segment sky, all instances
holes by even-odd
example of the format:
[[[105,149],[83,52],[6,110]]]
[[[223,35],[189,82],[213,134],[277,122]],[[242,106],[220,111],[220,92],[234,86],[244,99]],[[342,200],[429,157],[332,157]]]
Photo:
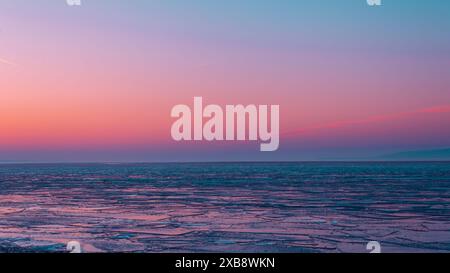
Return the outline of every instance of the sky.
[[[0,162],[125,161],[321,160],[371,159],[380,155],[413,150],[449,148],[450,142],[450,2],[438,0],[383,0],[380,7],[369,7],[365,0],[235,0],[208,1],[204,0],[82,0],[82,6],[68,6],[64,0],[0,0]],[[259,152],[259,142],[174,142],[169,131],[174,121],[169,114],[173,106],[179,104],[192,105],[194,96],[202,96],[205,104],[280,105],[280,148],[275,152]]]

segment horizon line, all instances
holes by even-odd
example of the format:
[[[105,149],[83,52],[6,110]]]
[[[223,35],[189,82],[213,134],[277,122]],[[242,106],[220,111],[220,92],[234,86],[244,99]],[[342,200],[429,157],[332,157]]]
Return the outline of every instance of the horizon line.
[[[0,161],[0,165],[24,165],[31,164],[29,165],[50,164],[88,164],[109,165],[132,164],[184,164],[229,163],[382,163],[386,162],[409,163],[447,162],[450,163],[450,159],[417,160],[418,159],[411,160],[403,159],[399,160],[393,159],[379,160],[381,159],[373,160],[358,160],[347,159],[343,160],[277,160],[238,160],[234,161],[230,160],[214,161],[9,161]]]

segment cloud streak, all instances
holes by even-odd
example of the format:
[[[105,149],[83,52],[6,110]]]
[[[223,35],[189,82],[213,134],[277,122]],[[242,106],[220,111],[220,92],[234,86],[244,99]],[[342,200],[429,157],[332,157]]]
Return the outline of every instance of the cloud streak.
[[[13,67],[19,66],[15,63],[2,58],[0,58],[0,62],[1,64],[5,64],[11,66],[15,66]]]
[[[450,113],[450,105],[442,105],[426,108],[420,109],[415,111],[395,113],[391,114],[382,115],[378,115],[370,117],[364,119],[346,120],[323,124],[302,129],[296,131],[284,132],[280,135],[287,136],[296,136],[310,133],[316,131],[324,129],[336,129],[351,126],[368,124],[380,122],[385,122],[402,119],[421,114],[429,114]]]

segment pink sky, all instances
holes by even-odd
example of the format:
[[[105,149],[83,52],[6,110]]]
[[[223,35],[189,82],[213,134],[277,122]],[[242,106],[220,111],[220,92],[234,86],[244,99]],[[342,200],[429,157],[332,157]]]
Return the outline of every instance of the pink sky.
[[[236,9],[235,4],[225,4],[221,12],[212,4],[182,8],[164,4],[150,4],[142,2],[127,7],[117,1],[106,7],[94,3],[77,8],[54,4],[32,4],[12,1],[0,4],[0,150],[7,152],[0,160],[36,160],[36,153],[27,155],[26,151],[41,151],[45,157],[58,160],[58,153],[76,150],[84,151],[97,150],[115,152],[111,160],[125,160],[136,150],[147,150],[150,160],[158,160],[150,154],[167,152],[177,158],[176,151],[188,149],[172,141],[170,135],[170,109],[177,104],[192,104],[193,96],[202,96],[206,104],[279,104],[281,109],[281,150],[273,158],[283,158],[283,153],[290,150],[302,153],[302,146],[322,154],[331,148],[346,148],[350,151],[364,145],[367,154],[374,154],[382,147],[388,150],[450,147],[450,78],[446,74],[450,71],[449,42],[435,28],[440,22],[431,20],[427,25],[420,24],[420,10],[410,10],[396,22],[387,10],[374,12],[364,6],[350,7],[343,13],[333,4],[328,7],[329,18],[318,12],[311,3],[302,7],[289,3],[304,17],[291,14],[287,5],[277,11],[286,13],[283,19],[268,9],[252,14],[249,6]],[[349,16],[364,17],[371,33],[342,19]],[[109,159],[91,152],[84,157],[81,151],[76,158],[82,160]],[[206,144],[202,148],[214,154],[217,145]],[[239,152],[243,145],[235,145],[229,152]],[[334,30],[328,27],[333,21],[336,25]],[[408,145],[401,145],[406,137]],[[385,23],[377,24],[381,17]],[[192,144],[193,151],[199,147]]]

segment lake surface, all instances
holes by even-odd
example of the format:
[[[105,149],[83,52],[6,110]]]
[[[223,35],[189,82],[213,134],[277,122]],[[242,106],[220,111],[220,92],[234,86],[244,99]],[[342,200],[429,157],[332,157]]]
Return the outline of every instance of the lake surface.
[[[67,241],[78,240],[86,252],[368,252],[365,245],[372,240],[380,242],[383,252],[450,252],[450,162],[410,163],[375,162],[367,163],[345,163],[341,162],[303,163],[216,163],[106,164],[0,164],[0,252],[63,252]]]

